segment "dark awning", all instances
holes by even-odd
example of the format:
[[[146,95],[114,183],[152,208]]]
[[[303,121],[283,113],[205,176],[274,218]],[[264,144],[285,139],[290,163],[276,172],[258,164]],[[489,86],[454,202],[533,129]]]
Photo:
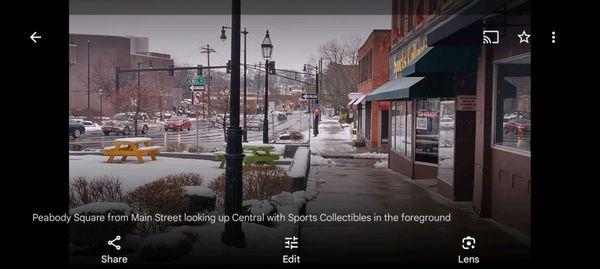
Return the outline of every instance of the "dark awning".
[[[477,59],[480,47],[478,46],[437,46],[435,47],[429,47],[422,53],[423,54],[411,62],[399,73],[404,77],[418,77],[449,74],[467,74],[475,72],[477,68]]]
[[[420,98],[450,97],[454,95],[454,83],[450,76],[440,76],[435,78],[415,77],[402,77],[388,82],[382,85],[370,93],[366,95],[365,100],[370,101],[393,100],[397,99]]]

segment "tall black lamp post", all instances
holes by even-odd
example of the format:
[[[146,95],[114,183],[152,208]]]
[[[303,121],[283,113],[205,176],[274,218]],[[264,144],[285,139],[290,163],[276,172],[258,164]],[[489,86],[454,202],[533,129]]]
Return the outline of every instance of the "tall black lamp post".
[[[265,90],[264,99],[264,106],[263,111],[264,109],[263,132],[263,144],[269,144],[268,133],[268,113],[269,109],[268,102],[268,84],[269,64],[269,60],[272,55],[273,46],[270,37],[268,29],[261,45],[263,58],[265,59]]]
[[[318,107],[319,101],[319,68],[317,67],[312,66],[308,64],[305,64],[303,70],[304,72],[308,72],[310,70],[315,70],[315,92],[317,96],[317,98],[315,101],[316,107]],[[319,114],[312,112],[314,113],[313,126],[313,135],[316,137],[319,133],[318,127],[320,114]],[[320,108],[318,108],[319,110],[320,112]]]
[[[232,16],[231,24],[232,28],[231,51],[231,68],[230,91],[230,118],[229,125],[227,129],[227,140],[226,153],[224,156],[226,163],[226,175],[224,205],[225,209],[225,213],[230,219],[225,224],[225,229],[221,235],[221,239],[224,244],[239,247],[245,247],[245,236],[242,230],[241,221],[231,221],[233,214],[241,214],[242,208],[242,161],[244,157],[242,149],[242,130],[239,125],[240,117],[240,39],[241,17],[241,0],[232,0]]]
[[[244,85],[243,90],[244,88],[243,95],[243,142],[248,142],[247,137],[247,61],[247,52],[246,47],[247,43],[246,41],[248,32],[244,26],[244,30],[240,33],[244,35]],[[231,29],[231,27],[223,26],[222,26],[220,39],[224,42],[227,38],[225,29]]]

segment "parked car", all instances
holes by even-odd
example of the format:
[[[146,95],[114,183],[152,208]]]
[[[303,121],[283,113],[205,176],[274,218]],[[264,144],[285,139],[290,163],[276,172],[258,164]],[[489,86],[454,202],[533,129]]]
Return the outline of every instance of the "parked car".
[[[74,119],[69,119],[69,134],[74,138],[79,138],[84,132],[85,134],[85,127],[82,123],[77,121]]]
[[[166,120],[164,124],[164,130],[167,131],[171,129],[175,131],[179,130],[180,131],[186,129],[189,131],[191,130],[191,123],[188,117],[186,116],[172,116],[172,117]]]
[[[250,130],[254,129],[259,130],[259,131],[263,129],[263,122],[262,120],[252,119],[254,120],[249,120],[247,123],[247,128]]]
[[[512,133],[516,135],[522,134],[525,135],[529,133],[531,129],[531,121],[528,119],[513,119],[503,123],[503,130],[505,134]]]
[[[118,113],[113,116],[111,120],[103,122],[102,127],[102,131],[105,135],[109,135],[112,133],[117,133],[125,135],[129,135],[133,131],[135,130],[134,122],[134,113]],[[137,123],[137,131],[143,134],[147,134],[149,130],[149,119],[146,113],[139,113]]]
[[[287,115],[285,113],[281,112],[282,113],[277,113],[277,120],[279,121],[283,121],[287,120]]]

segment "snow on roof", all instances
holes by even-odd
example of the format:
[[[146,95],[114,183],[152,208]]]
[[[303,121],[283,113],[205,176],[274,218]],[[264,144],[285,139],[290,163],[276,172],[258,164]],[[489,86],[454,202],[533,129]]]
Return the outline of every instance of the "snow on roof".
[[[70,209],[69,214],[79,214],[88,213],[99,214],[104,213],[110,211],[119,211],[128,214],[131,212],[131,208],[127,204],[123,203],[115,202],[94,202],[82,206]]]
[[[186,194],[190,196],[196,196],[213,198],[216,197],[216,193],[211,189],[206,187],[198,186],[184,186],[183,189]]]

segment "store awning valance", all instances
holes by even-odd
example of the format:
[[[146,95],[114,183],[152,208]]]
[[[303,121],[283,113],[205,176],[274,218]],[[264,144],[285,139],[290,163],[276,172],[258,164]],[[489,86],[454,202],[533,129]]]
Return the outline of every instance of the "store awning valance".
[[[352,99],[347,105],[347,107],[350,107],[354,102],[355,100],[356,102],[356,99]]]
[[[412,61],[401,71],[400,75],[404,77],[419,77],[436,75],[455,74],[467,74],[476,72],[477,66],[477,59],[480,47],[472,46],[437,46],[433,47],[429,47],[418,57]]]
[[[362,95],[362,96],[358,98],[353,102],[352,106],[355,107],[356,107],[365,99],[366,95]]]
[[[454,95],[454,84],[452,79],[449,75],[429,78],[421,77],[402,77],[388,82],[382,85],[365,96],[365,101],[376,101],[402,99],[415,98],[427,98],[450,97]]]

